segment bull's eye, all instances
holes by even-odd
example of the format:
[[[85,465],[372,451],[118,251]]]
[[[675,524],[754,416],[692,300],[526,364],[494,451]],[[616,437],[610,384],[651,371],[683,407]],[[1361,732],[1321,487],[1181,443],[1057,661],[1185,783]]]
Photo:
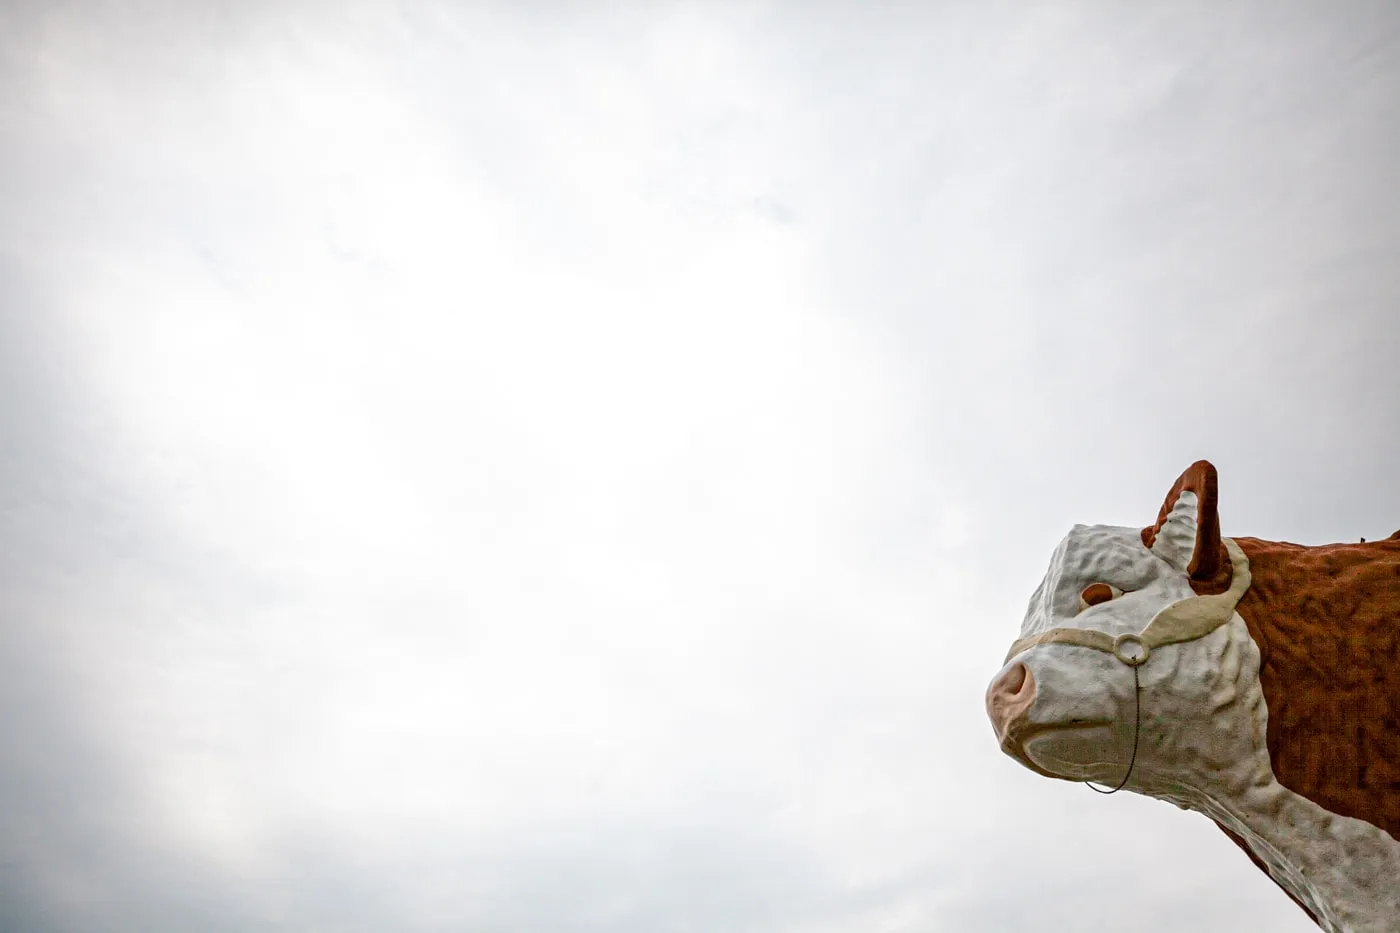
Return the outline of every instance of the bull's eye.
[[[1082,590],[1080,596],[1080,607],[1081,612],[1091,607],[1111,600],[1123,594],[1122,590],[1109,584],[1099,582],[1091,584]]]

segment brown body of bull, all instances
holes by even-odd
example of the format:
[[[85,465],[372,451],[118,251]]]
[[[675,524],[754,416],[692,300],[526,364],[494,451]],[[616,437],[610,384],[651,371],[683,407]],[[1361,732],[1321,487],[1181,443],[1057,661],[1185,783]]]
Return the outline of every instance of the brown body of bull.
[[[1241,537],[1233,538],[1248,556],[1253,581],[1237,608],[1261,652],[1260,679],[1268,710],[1267,745],[1274,774],[1283,786],[1331,812],[1366,821],[1400,840],[1400,531],[1387,539],[1368,543],[1307,546]],[[1245,842],[1226,829],[1226,833],[1263,868]]]

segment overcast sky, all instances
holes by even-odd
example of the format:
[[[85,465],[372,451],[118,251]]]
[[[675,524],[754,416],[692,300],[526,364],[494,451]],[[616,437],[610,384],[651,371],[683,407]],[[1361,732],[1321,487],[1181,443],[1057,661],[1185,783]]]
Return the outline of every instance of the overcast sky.
[[[0,23],[0,921],[4,931],[471,931],[475,933],[862,933],[1313,930],[1309,920],[1205,818],[1127,793],[1109,798],[1036,776],[999,752],[982,701],[1056,543],[1073,522],[1148,525],[1180,470],[1202,456],[1219,466],[1223,532],[1310,543],[1384,537],[1400,525],[1400,12],[1390,3],[406,3],[84,2],[5,3]]]

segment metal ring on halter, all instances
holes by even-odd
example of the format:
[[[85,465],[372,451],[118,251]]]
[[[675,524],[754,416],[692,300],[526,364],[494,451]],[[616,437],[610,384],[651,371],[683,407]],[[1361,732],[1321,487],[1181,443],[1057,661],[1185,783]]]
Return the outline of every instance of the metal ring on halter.
[[[1113,654],[1122,662],[1132,667],[1136,667],[1144,663],[1150,655],[1150,648],[1142,639],[1140,635],[1132,633],[1124,633],[1115,638],[1113,644]],[[1140,651],[1140,655],[1132,656],[1124,653],[1124,645],[1135,645]]]

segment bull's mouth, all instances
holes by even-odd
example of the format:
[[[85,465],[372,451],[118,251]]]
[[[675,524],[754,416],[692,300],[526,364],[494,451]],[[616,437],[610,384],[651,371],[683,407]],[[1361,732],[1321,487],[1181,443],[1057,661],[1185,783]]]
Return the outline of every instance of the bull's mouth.
[[[1014,727],[1008,731],[1007,739],[1021,746],[1031,739],[1050,732],[1069,731],[1104,727],[1113,725],[1115,721],[1108,719],[1099,720],[1072,720],[1062,723],[1030,723],[1018,728]]]
[[[1062,780],[1079,781],[1083,779],[1049,771],[1032,759],[1027,750],[1027,744],[1032,740],[1049,734],[1081,731],[1094,729],[1111,728],[1115,724],[1113,720],[1103,719],[1101,720],[1075,720],[1057,723],[1024,723],[1014,726],[1002,737],[1001,746],[1005,752],[1030,769],[1043,776]]]

